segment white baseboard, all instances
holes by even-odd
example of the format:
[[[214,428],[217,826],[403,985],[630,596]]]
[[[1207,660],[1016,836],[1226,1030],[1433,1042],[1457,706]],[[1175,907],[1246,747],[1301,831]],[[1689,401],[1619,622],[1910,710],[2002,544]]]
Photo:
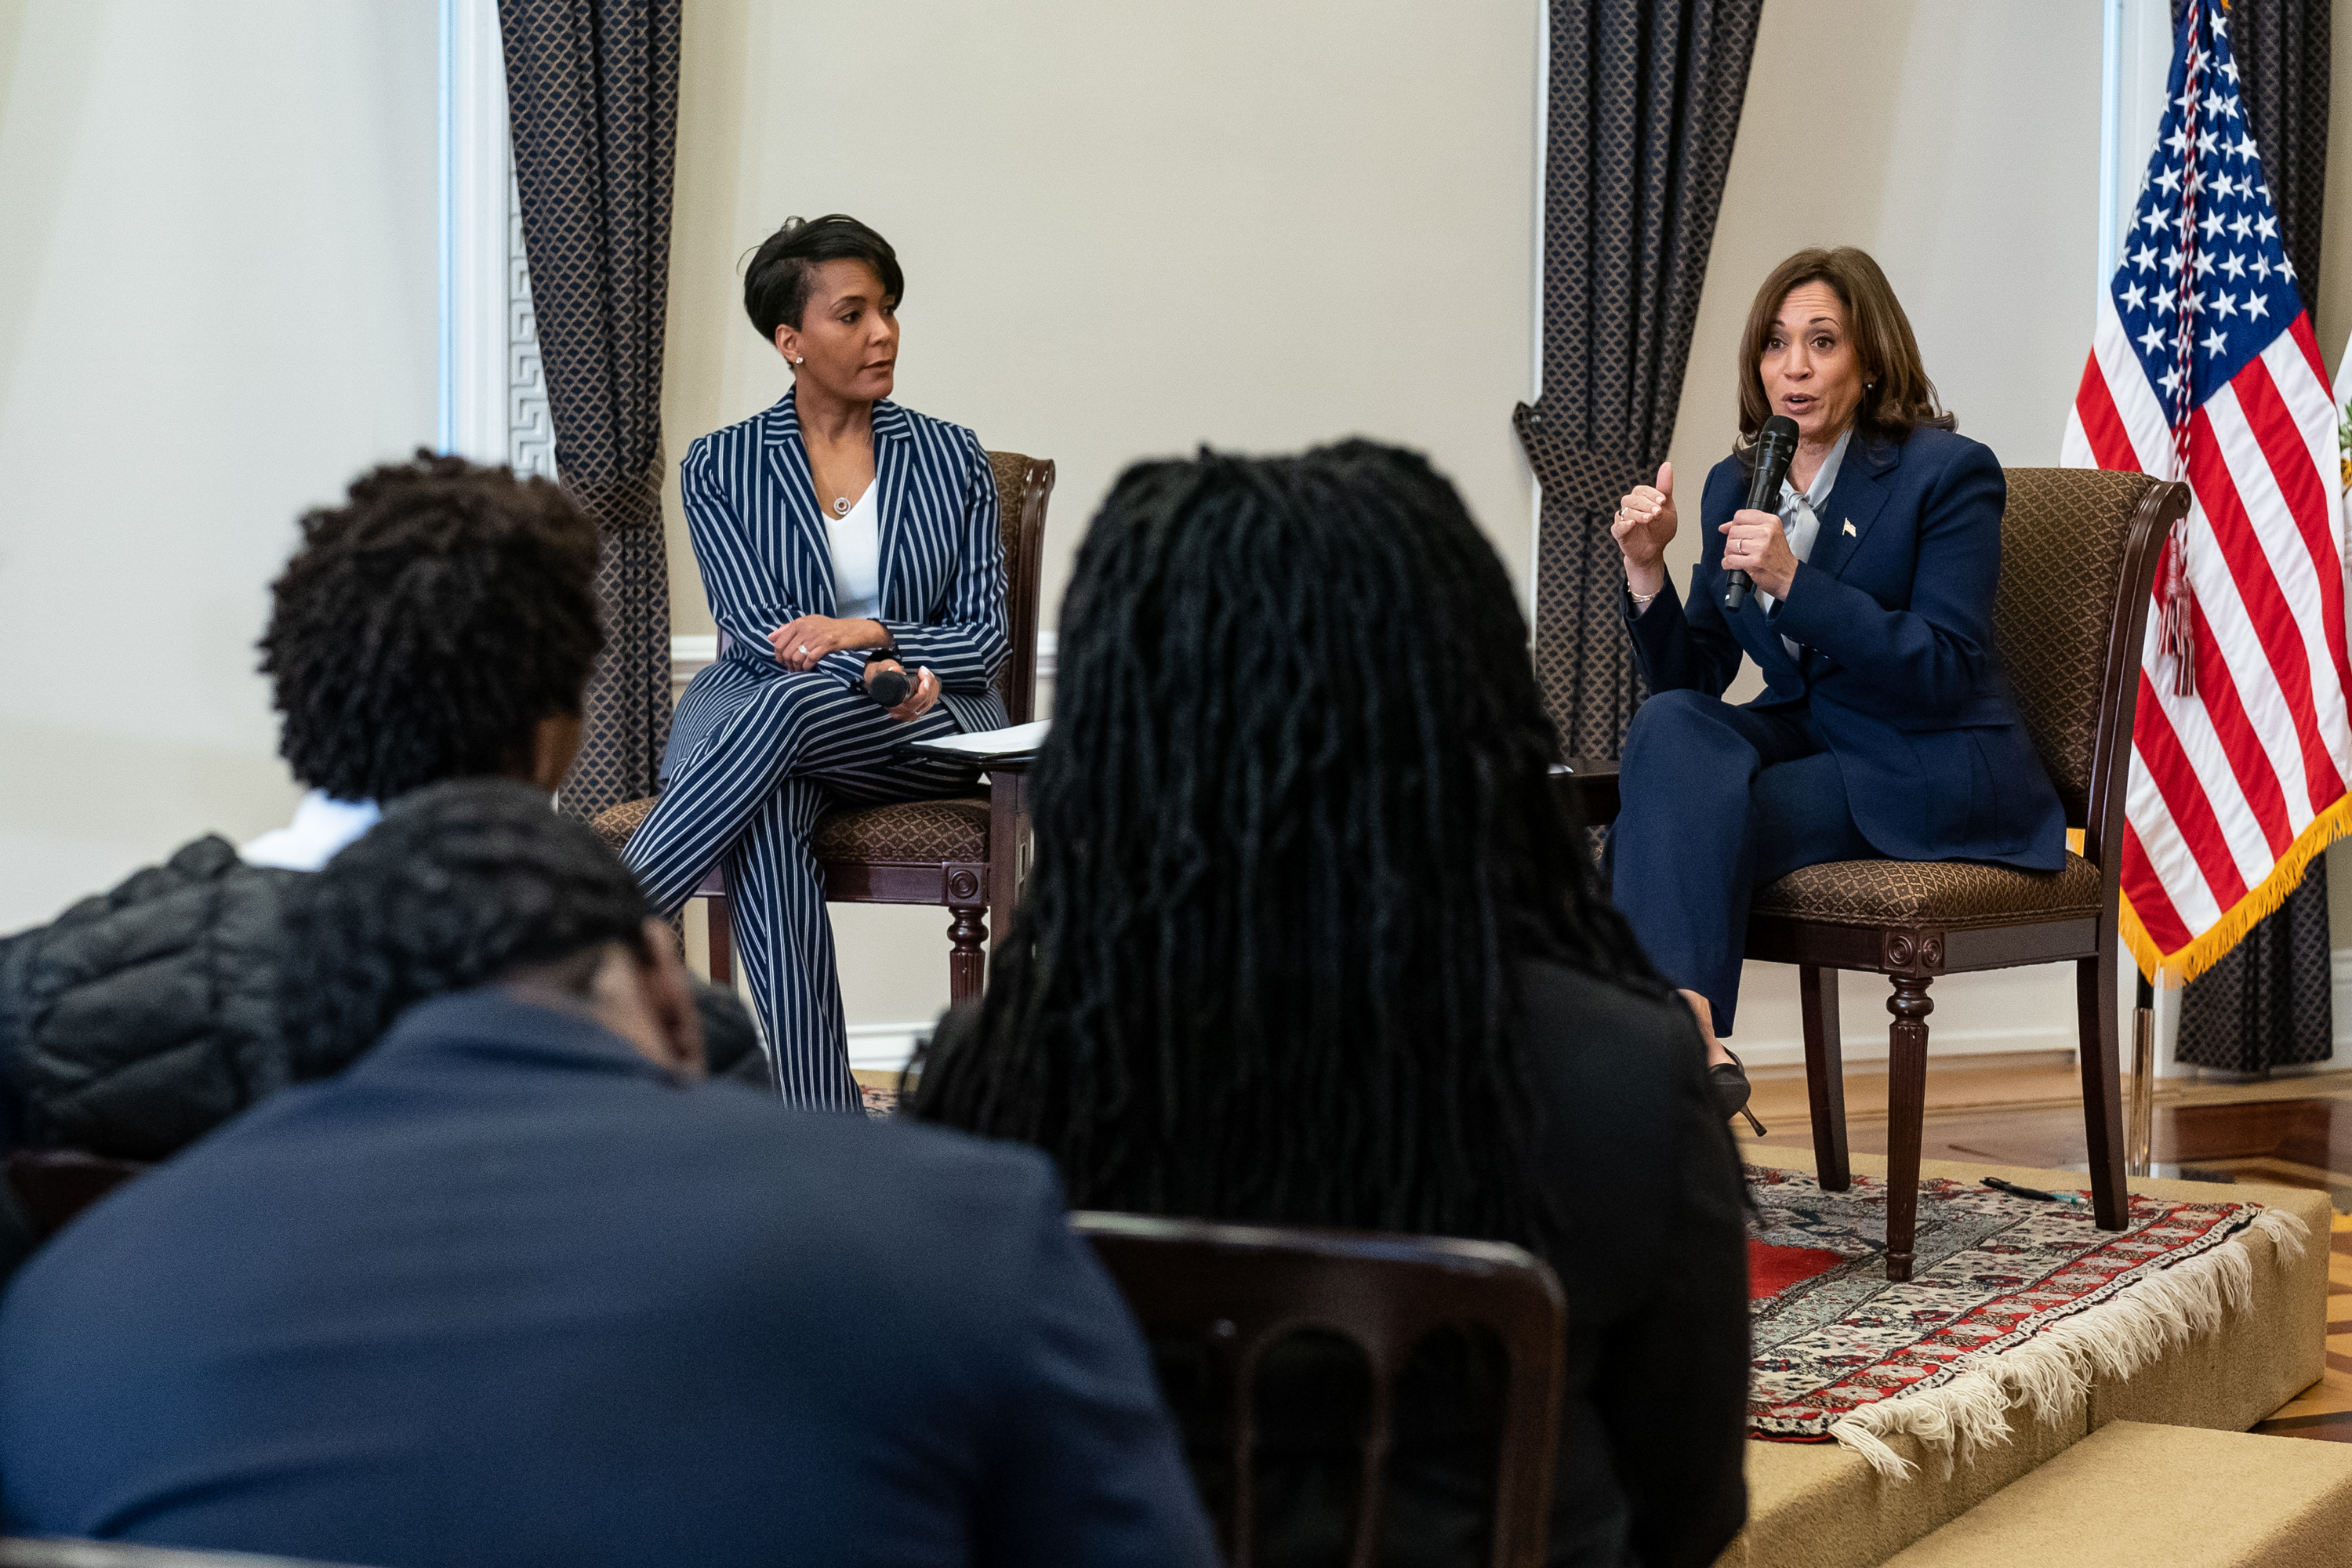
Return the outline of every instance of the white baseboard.
[[[2072,1028],[1936,1029],[1930,1022],[1929,1048],[1931,1059],[2022,1052],[2063,1051],[2071,1054],[2078,1043]],[[1804,1066],[1802,1038],[1762,1040],[1752,1043],[1735,1037],[1730,1042],[1744,1064],[1753,1067]],[[1889,1041],[1884,1029],[1862,1037],[1850,1028],[1841,1030],[1841,1058],[1847,1066],[1884,1062],[1889,1058]]]
[[[1945,1007],[1930,1019],[1930,1059],[2026,1051],[2074,1051],[2077,1044],[2070,986],[2061,994],[2042,997],[2035,1020],[1992,1027],[1938,1026],[1948,1017],[1954,1026],[1987,996],[1952,997],[1960,1005]],[[1850,1007],[1857,998],[1867,996],[1873,1011],[1881,1005],[1885,984],[1869,974],[1843,975],[1842,1058],[1849,1064],[1885,1062],[1889,1055],[1886,1023],[1882,1016],[1862,1028]],[[2342,1070],[2352,1064],[2352,946],[2331,952],[2332,1029],[2336,1059],[2305,1067],[2273,1068],[2274,1076]],[[1750,1037],[1736,1035],[1731,1043],[1745,1063],[1760,1067],[1802,1066],[1802,1037],[1788,1031],[1789,1009],[1783,1008],[1779,1026]],[[2169,1023],[2177,1029],[2178,994],[2159,1000],[2158,1077],[2189,1077],[2199,1070],[2172,1059]],[[1967,979],[1979,993],[1991,976],[1955,977],[1941,984],[1934,994],[1941,1001],[1958,980]],[[2131,1039],[2128,1000],[2122,1005],[2121,1049],[2127,1055]],[[1759,989],[1759,970],[1751,966],[1742,990]],[[2022,980],[2032,972],[2019,971],[2011,973]],[[2127,960],[2124,983],[2130,984]]]
[[[927,1040],[934,1026],[929,1022],[919,1024],[895,1024],[851,1025],[847,1029],[847,1055],[853,1070],[898,1072],[908,1065],[919,1045]]]

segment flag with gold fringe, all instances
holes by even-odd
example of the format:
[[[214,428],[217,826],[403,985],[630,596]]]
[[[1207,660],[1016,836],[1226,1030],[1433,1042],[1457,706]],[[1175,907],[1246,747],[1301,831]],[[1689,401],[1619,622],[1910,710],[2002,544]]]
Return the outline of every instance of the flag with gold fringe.
[[[2121,872],[2123,936],[2144,971],[2193,978],[2296,888],[2311,858],[2352,825],[2352,734],[2337,412],[2240,97],[2225,5],[2191,0],[2178,34],[2162,121],[2122,258],[2103,297],[2090,355],[2066,428],[2062,462],[2186,479],[2194,498],[2186,519],[2165,543],[2142,660]]]

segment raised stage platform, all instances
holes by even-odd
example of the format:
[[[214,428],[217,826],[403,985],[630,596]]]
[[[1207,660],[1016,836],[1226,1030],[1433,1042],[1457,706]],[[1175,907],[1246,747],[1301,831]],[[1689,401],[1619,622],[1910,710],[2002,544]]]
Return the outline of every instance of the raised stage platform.
[[[2010,1412],[2012,1437],[1958,1458],[1906,1435],[1888,1442],[1913,1468],[1909,1478],[1895,1479],[1841,1445],[1749,1442],[1750,1522],[1718,1562],[1726,1568],[1875,1568],[2116,1420],[2242,1433],[2316,1381],[2324,1371],[2329,1207],[2323,1193],[2294,1188],[2135,1180],[2132,1191],[2184,1202],[2256,1202],[2301,1217],[2310,1231],[2300,1258],[2284,1264],[2272,1237],[2256,1229],[2242,1236],[2252,1265],[2250,1304],[2225,1312],[2221,1328],[2158,1353],[2127,1377],[2095,1376],[2086,1402],[2063,1420],[2039,1419],[2022,1405]],[[1974,1184],[1989,1173],[2039,1188],[2080,1190],[2083,1173],[1924,1161],[1921,1174]],[[1809,1154],[1750,1147],[1749,1159],[1811,1173]],[[1885,1159],[1855,1153],[1854,1172],[1883,1176]],[[2085,1499],[2085,1527],[2112,1502]]]

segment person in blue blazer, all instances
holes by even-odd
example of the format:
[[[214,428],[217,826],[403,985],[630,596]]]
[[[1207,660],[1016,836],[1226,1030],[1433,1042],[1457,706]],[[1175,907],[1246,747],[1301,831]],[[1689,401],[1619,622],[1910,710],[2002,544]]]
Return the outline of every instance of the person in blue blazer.
[[[1111,1279],[1066,1222],[1061,1183],[1045,1154],[940,1129],[784,1110],[743,1085],[708,1081],[697,1014],[671,935],[594,834],[523,783],[476,778],[416,789],[293,893],[278,1005],[305,1078],[94,1205],[31,1260],[0,1305],[0,1533],[89,1537],[394,1568],[940,1564],[940,1568],[1215,1568],[1216,1552],[1139,1331]]]
[[[791,367],[794,387],[763,414],[697,439],[681,467],[684,512],[723,651],[690,685],[677,704],[658,805],[630,839],[624,857],[663,916],[673,914],[721,859],[726,862],[738,943],[784,1100],[797,1105],[857,1111],[829,922],[811,841],[819,816],[835,804],[869,805],[961,793],[975,782],[972,769],[899,755],[905,742],[1006,726],[1010,716],[991,681],[1010,651],[998,494],[986,454],[973,432],[891,403],[904,277],[891,246],[867,226],[838,213],[809,221],[793,217],[761,247],[745,275],[746,312]],[[874,700],[866,682],[887,669],[912,674],[913,690],[894,708]]]
[[[1903,309],[1876,263],[1859,248],[1802,250],[1772,271],[1752,305],[1738,350],[1740,446],[1709,472],[1700,500],[1701,551],[1685,605],[1668,583],[1662,553],[1679,528],[1671,464],[1624,496],[1612,527],[1626,568],[1625,608],[1639,664],[1653,693],[1633,718],[1621,763],[1623,808],[1610,838],[1612,896],[1653,960],[1690,1001],[1707,1039],[1711,1073],[1726,1116],[1745,1111],[1749,1086],[1721,1037],[1731,1035],[1751,894],[1800,867],[1843,859],[1971,860],[2054,872],[2063,861],[2064,814],[2017,710],[1992,644],[2006,481],[1995,456],[1941,410]],[[1773,511],[1747,509],[1754,437],[1774,414],[1795,421],[1800,441]],[[1746,658],[1759,666],[1767,689],[1744,706],[1722,700]],[[1728,572],[1748,572],[1755,590],[1736,611],[1722,605]]]

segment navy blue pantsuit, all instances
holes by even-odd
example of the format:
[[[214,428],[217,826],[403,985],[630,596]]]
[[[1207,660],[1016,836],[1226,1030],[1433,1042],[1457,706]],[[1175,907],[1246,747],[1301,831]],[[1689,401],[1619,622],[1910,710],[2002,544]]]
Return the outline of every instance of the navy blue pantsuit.
[[[1751,893],[1799,867],[1875,854],[1853,821],[1835,757],[1822,748],[1819,731],[1805,710],[1759,710],[1688,689],[1657,693],[1634,715],[1621,765],[1621,776],[1674,781],[1668,787],[1628,791],[1612,835],[1612,897],[1660,967],[1682,985],[1708,997],[1718,1034],[1731,1033]],[[1694,905],[1689,901],[1692,884],[1711,882],[1723,896]]]
[[[1634,716],[1620,770],[1623,809],[1610,844],[1613,900],[1670,982],[1707,996],[1718,1034],[1731,1033],[1748,909],[1755,889],[1801,866],[1876,856],[1909,860],[1976,860],[2049,872],[2063,865],[2065,819],[1992,650],[1992,621],[2006,483],[1990,449],[1950,432],[1922,427],[1902,442],[1874,442],[1858,432],[1822,507],[1814,550],[1770,613],[1752,595],[1737,613],[1722,610],[1721,525],[1744,504],[1748,473],[1735,457],[1710,471],[1697,510],[1702,549],[1686,606],[1669,585],[1629,626],[1640,666],[1654,694]],[[1762,696],[1739,708],[1720,700],[1746,658],[1755,658],[1768,683]]]
[[[897,748],[911,741],[1003,726],[1009,716],[991,680],[1009,652],[999,502],[992,468],[973,432],[879,401],[872,416],[879,513],[881,616],[908,669],[929,668],[941,683],[940,703],[914,723],[898,721],[863,691],[863,654],[835,653],[803,673],[776,663],[767,636],[803,614],[837,615],[828,534],[819,513],[793,396],[761,415],[695,441],[680,470],[690,537],[726,652],[695,679],[677,706],[660,801],[624,854],[656,910],[670,914],[723,859],[747,977],[784,1099],[794,1104],[855,1111],[861,1102],[850,1073],[830,926],[811,839],[818,816],[834,804],[875,804],[951,794],[972,784],[971,769],[896,758]]]

